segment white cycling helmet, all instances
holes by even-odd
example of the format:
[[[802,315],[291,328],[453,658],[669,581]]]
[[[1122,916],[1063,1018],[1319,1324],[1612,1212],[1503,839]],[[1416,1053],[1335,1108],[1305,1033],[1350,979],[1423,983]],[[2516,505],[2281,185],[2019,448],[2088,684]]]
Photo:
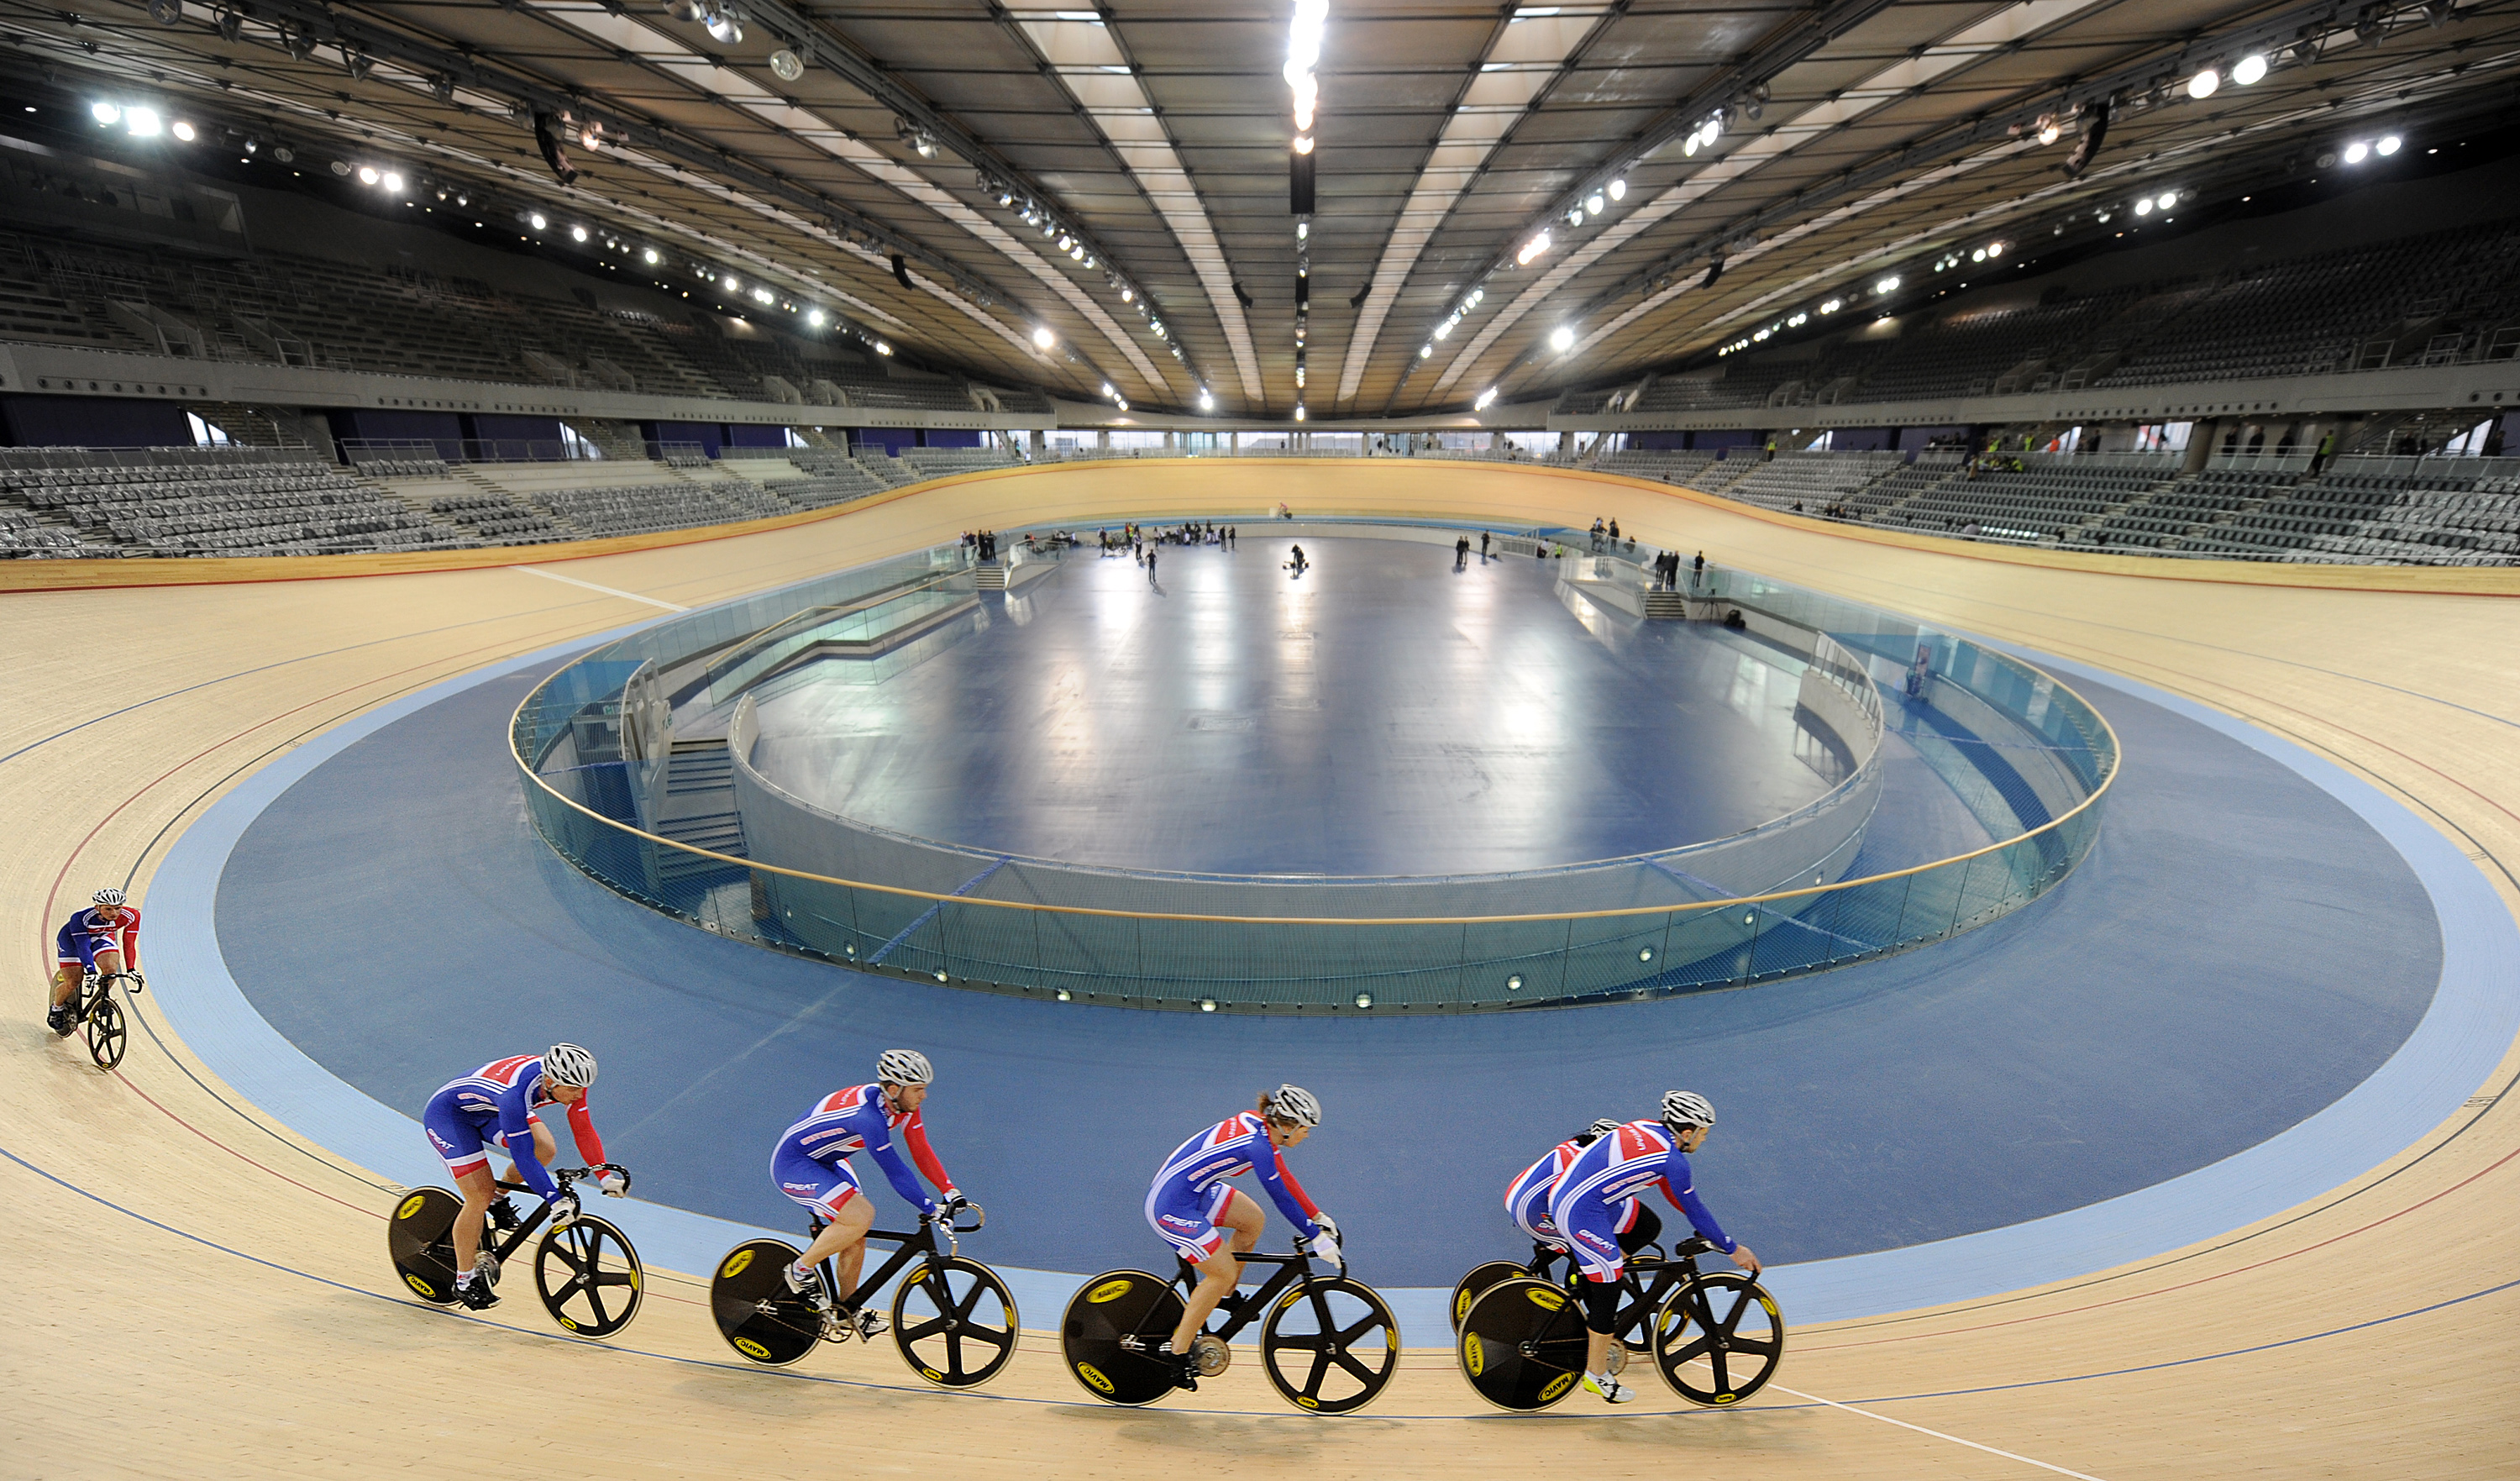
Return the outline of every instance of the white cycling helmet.
[[[1269,1095],[1266,1116],[1309,1128],[1318,1128],[1322,1121],[1322,1106],[1317,1098],[1302,1088],[1287,1083]]]
[[[580,1088],[591,1086],[597,1075],[596,1057],[583,1047],[565,1042],[553,1045],[541,1055],[544,1078],[557,1085]]]
[[[932,1065],[923,1054],[911,1050],[897,1049],[884,1052],[879,1055],[877,1066],[879,1079],[882,1083],[899,1086],[922,1086],[930,1084],[933,1078]]]
[[[1661,1108],[1661,1120],[1675,1131],[1691,1126],[1710,1129],[1716,1124],[1716,1115],[1710,1102],[1704,1098],[1692,1092],[1673,1090],[1664,1097]]]
[[[1591,1124],[1584,1135],[1594,1140],[1613,1132],[1626,1123],[1611,1118],[1603,1117]]]
[[[126,902],[126,893],[117,887],[108,886],[94,892],[91,898],[94,904],[102,907],[116,908],[123,906]]]

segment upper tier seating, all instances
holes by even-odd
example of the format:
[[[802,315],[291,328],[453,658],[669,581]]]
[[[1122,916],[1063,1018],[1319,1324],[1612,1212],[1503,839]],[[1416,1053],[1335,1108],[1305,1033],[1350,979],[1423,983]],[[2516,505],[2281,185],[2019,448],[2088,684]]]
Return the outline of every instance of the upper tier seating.
[[[418,512],[394,497],[302,453],[284,462],[248,455],[214,461],[102,463],[76,453],[57,467],[46,467],[38,455],[19,453],[0,465],[0,498],[90,545],[121,546],[124,552],[167,556],[269,556],[420,550],[472,545],[461,530]],[[7,554],[45,554],[61,550],[58,539],[12,545]]]

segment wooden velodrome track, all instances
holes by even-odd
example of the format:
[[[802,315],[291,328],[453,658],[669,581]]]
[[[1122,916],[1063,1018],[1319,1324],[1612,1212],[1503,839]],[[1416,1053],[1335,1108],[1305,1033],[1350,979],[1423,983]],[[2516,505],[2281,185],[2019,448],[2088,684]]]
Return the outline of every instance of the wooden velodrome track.
[[[954,1396],[918,1387],[888,1347],[829,1349],[787,1373],[733,1363],[688,1277],[659,1273],[643,1317],[612,1347],[562,1340],[524,1292],[481,1321],[416,1306],[393,1283],[380,1236],[391,1190],[251,1107],[172,1040],[150,996],[120,1075],[103,1075],[39,1022],[52,927],[86,891],[131,873],[138,904],[172,836],[270,758],[366,709],[502,657],[956,535],[1209,512],[1261,538],[1281,499],[1302,514],[1431,514],[1583,524],[1609,515],[1642,539],[2122,672],[2286,736],[2373,782],[2441,829],[2520,908],[2519,573],[2255,566],[2044,556],[1842,530],[1627,480],[1475,463],[1218,461],[1080,466],[950,480],[760,533],[506,552],[478,568],[392,573],[393,560],[19,564],[1,572],[1,606],[11,663],[0,712],[0,801],[14,825],[0,881],[24,972],[0,1034],[0,1193],[13,1214],[0,1475],[360,1475],[484,1466],[728,1475],[910,1470],[934,1474],[1658,1475],[1880,1476],[2520,1475],[2520,1288],[2438,1307],[2520,1277],[2518,1051],[2460,1112],[2385,1165],[2277,1218],[2121,1270],[1958,1307],[1800,1329],[1777,1383],[1742,1411],[1684,1412],[1651,1378],[1644,1402],[1614,1413],[1580,1398],[1534,1419],[1486,1411],[1439,1351],[1411,1353],[1395,1387],[1362,1416],[1318,1420],[1282,1407],[1248,1361],[1198,1393],[1145,1412],[1085,1403],[1040,1336],[987,1391]],[[342,922],[342,992],[359,991],[357,922]],[[2116,1136],[2178,1136],[2132,1105]]]

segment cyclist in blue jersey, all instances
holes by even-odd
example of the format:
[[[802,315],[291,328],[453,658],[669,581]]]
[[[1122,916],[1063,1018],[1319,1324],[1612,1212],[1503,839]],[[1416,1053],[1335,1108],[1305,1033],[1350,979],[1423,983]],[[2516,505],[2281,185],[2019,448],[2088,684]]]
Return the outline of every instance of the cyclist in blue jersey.
[[[826,1221],[824,1228],[786,1274],[789,1288],[805,1296],[835,1322],[837,1330],[871,1338],[886,1330],[886,1319],[872,1307],[854,1311],[833,1309],[815,1269],[836,1255],[839,1294],[844,1297],[858,1286],[874,1212],[846,1159],[859,1150],[870,1151],[898,1194],[928,1219],[946,1218],[962,1207],[985,1215],[957,1189],[928,1143],[921,1108],[934,1079],[930,1060],[915,1050],[891,1050],[878,1057],[878,1081],[845,1088],[822,1099],[806,1116],[787,1129],[773,1153],[772,1176],[783,1193]],[[896,1145],[896,1135],[939,1193],[930,1199]]]
[[[68,1035],[75,1028],[76,999],[86,974],[92,971],[102,977],[122,974],[137,988],[146,986],[138,968],[137,945],[141,912],[127,904],[123,890],[110,886],[95,891],[90,906],[77,912],[61,926],[56,936],[56,978],[46,1024],[58,1035]]]
[[[496,1304],[497,1258],[481,1246],[486,1220],[501,1195],[488,1163],[492,1145],[504,1147],[526,1186],[543,1199],[561,1203],[555,1228],[563,1228],[576,1214],[574,1195],[562,1195],[546,1169],[557,1144],[535,1111],[544,1105],[565,1105],[575,1144],[591,1165],[607,1162],[587,1105],[587,1094],[596,1074],[595,1056],[582,1047],[562,1042],[538,1055],[517,1055],[495,1060],[438,1090],[429,1100],[422,1119],[429,1142],[458,1184],[465,1203],[454,1225],[457,1299],[476,1311]],[[627,1182],[609,1171],[598,1183],[606,1195],[623,1196]]]
[[[1321,1104],[1311,1093],[1290,1084],[1260,1095],[1253,1111],[1238,1113],[1182,1143],[1158,1168],[1144,1206],[1148,1222],[1199,1275],[1181,1320],[1163,1351],[1176,1365],[1176,1383],[1195,1389],[1194,1342],[1219,1342],[1219,1338],[1198,1336],[1209,1316],[1221,1305],[1236,1305],[1241,1256],[1256,1246],[1266,1221],[1262,1208],[1225,1180],[1251,1172],[1317,1257],[1335,1262],[1340,1258],[1338,1226],[1322,1212],[1283,1165],[1282,1150],[1300,1144],[1321,1122]]]
[[[1606,1369],[1621,1277],[1628,1252],[1620,1236],[1621,1208],[1655,1188],[1684,1212],[1697,1233],[1730,1256],[1735,1265],[1755,1276],[1762,1266],[1753,1252],[1725,1234],[1695,1190],[1687,1154],[1701,1148],[1715,1122],[1714,1110],[1701,1095],[1674,1090],[1664,1097],[1660,1121],[1642,1120],[1619,1125],[1585,1148],[1560,1176],[1551,1203],[1551,1219],[1572,1247],[1582,1275],[1577,1283],[1589,1336],[1584,1387],[1615,1405],[1635,1397]]]
[[[1508,1186],[1504,1200],[1508,1213],[1520,1230],[1537,1242],[1565,1252],[1570,1246],[1551,1217],[1550,1204],[1560,1178],[1586,1147],[1623,1123],[1603,1117],[1575,1137],[1561,1143],[1518,1175]],[[1638,1198],[1629,1198],[1615,1222],[1622,1249],[1631,1254],[1659,1238],[1660,1219]]]

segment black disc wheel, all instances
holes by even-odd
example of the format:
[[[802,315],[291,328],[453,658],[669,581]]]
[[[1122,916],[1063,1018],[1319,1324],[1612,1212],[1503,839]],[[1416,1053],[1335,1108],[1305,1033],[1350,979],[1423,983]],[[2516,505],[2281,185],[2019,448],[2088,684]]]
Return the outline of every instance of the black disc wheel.
[[[412,1190],[396,1207],[387,1225],[389,1259],[405,1284],[424,1300],[442,1305],[454,1303],[456,1271],[452,1235],[454,1224],[463,1207],[463,1199],[448,1190],[432,1187]]]
[[[778,1239],[760,1238],[739,1245],[718,1263],[710,1286],[710,1310],[722,1336],[738,1353],[754,1362],[772,1366],[791,1365],[812,1351],[823,1336],[823,1316],[805,1296],[789,1289],[784,1272],[802,1255],[795,1247]]]
[[[1271,1382],[1287,1401],[1309,1412],[1328,1414],[1349,1414],[1372,1402],[1386,1387],[1397,1369],[1401,1343],[1396,1319],[1377,1293],[1359,1281],[1339,1277],[1310,1279],[1277,1302],[1264,1323],[1260,1342],[1263,1366]]]
[[[1655,1363],[1672,1388],[1684,1397],[1701,1405],[1732,1406],[1753,1395],[1772,1377],[1785,1348],[1785,1327],[1774,1298],[1746,1274],[1723,1271],[1705,1274],[1675,1290],[1656,1319]]]
[[[924,1380],[953,1389],[980,1384],[997,1374],[1014,1354],[1019,1326],[1016,1308],[1010,1290],[994,1272],[967,1258],[932,1256],[897,1287],[891,1309],[891,1332],[904,1359]]]
[[[598,1217],[582,1214],[563,1229],[546,1234],[537,1250],[534,1267],[537,1285],[546,1308],[562,1328],[580,1337],[606,1337],[627,1325],[636,1315],[644,1295],[644,1273],[632,1244],[618,1228]]]
[[[1529,1277],[1533,1274],[1527,1267],[1512,1261],[1490,1261],[1475,1267],[1458,1282],[1454,1289],[1449,1310],[1452,1326],[1457,1336],[1472,1302],[1488,1289],[1505,1280]]]
[[[109,994],[99,998],[86,1017],[83,1028],[85,1041],[94,1061],[101,1069],[112,1070],[121,1062],[127,1044],[127,1027],[119,1007]]]
[[[1561,1400],[1579,1384],[1587,1353],[1587,1336],[1579,1310],[1562,1285],[1535,1279],[1510,1279],[1495,1285],[1473,1302],[1457,1338],[1457,1357],[1468,1384],[1492,1405],[1513,1412],[1536,1412]]]
[[[1173,1391],[1174,1368],[1155,1351],[1170,1338],[1186,1311],[1182,1297],[1165,1279],[1139,1271],[1121,1270],[1099,1275],[1083,1284],[1068,1305],[1060,1326],[1062,1361],[1073,1378],[1097,1398],[1118,1405],[1144,1405]]]

